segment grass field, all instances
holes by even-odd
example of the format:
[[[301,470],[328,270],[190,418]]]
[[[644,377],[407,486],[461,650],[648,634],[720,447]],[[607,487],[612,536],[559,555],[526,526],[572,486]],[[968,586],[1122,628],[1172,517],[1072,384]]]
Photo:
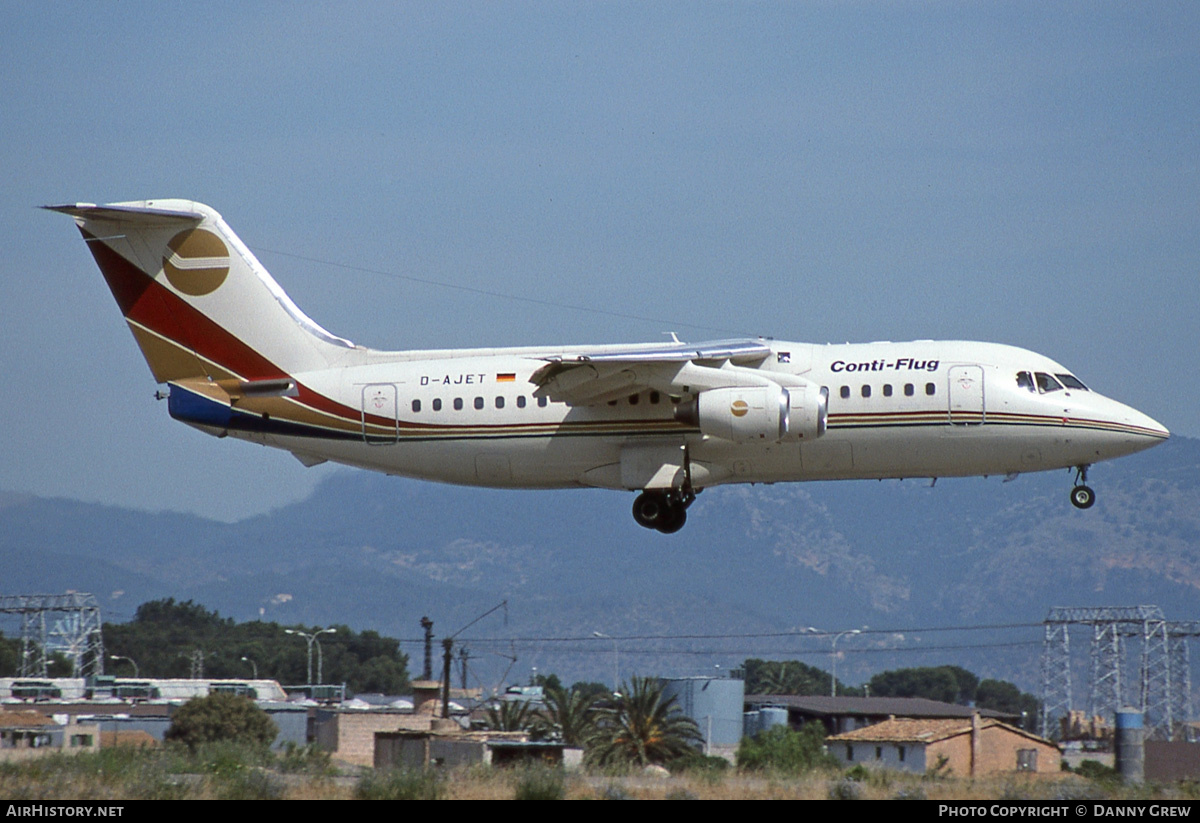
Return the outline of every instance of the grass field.
[[[1169,785],[1124,786],[1110,777],[1092,779],[1075,774],[974,779],[953,776],[929,777],[891,773],[816,771],[801,775],[742,773],[735,770],[686,772],[660,777],[638,774],[569,773],[547,768],[495,769],[476,767],[440,772],[385,772],[338,766],[322,753],[303,748],[276,756],[236,746],[214,745],[192,751],[182,748],[145,749],[115,748],[92,754],[55,755],[32,761],[0,764],[0,796],[11,801],[33,800],[242,799],[796,799],[1058,800],[1065,801],[1120,799],[1191,800],[1200,798],[1200,784],[1187,782]]]

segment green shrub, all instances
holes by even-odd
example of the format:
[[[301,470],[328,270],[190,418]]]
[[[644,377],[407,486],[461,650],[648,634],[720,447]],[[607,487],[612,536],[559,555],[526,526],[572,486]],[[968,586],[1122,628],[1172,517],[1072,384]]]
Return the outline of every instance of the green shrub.
[[[565,785],[563,772],[557,768],[542,766],[528,766],[517,771],[515,782],[515,800],[562,800],[565,796]]]
[[[697,795],[685,789],[679,788],[670,791],[665,798],[667,800],[678,800],[693,801],[699,799]]]
[[[852,779],[843,777],[844,778],[831,782],[828,789],[828,798],[831,800],[859,800],[862,796],[862,791],[860,782]]]
[[[605,787],[600,796],[600,800],[609,800],[620,801],[633,799],[622,785],[610,784]]]
[[[250,698],[224,693],[214,693],[205,697],[189,700],[172,715],[172,722],[165,735],[166,740],[182,743],[193,749],[202,744],[218,742],[242,743],[266,748],[273,742],[279,729],[266,713],[257,707]]]
[[[718,777],[722,776],[730,767],[729,761],[721,757],[709,756],[697,751],[692,751],[687,754],[668,762],[667,767],[672,774],[686,774],[694,776],[705,776],[714,775]]]
[[[1083,760],[1074,771],[1081,776],[1091,780],[1102,782],[1117,782],[1120,778],[1119,774],[1116,769],[1105,765],[1096,760]]]
[[[415,770],[401,769],[367,773],[358,783],[355,790],[355,798],[362,800],[434,800],[441,799],[445,792],[444,779],[440,774],[431,770]]]
[[[836,761],[824,751],[824,731],[820,724],[813,723],[805,726],[801,731],[795,731],[785,726],[777,726],[756,735],[752,738],[743,738],[737,751],[737,761],[740,768],[753,771],[775,771],[790,774],[798,774],[815,769],[834,766]]]
[[[223,776],[213,779],[211,784],[218,799],[225,800],[279,800],[284,796],[284,786],[278,778],[260,769],[250,769],[228,776]]]
[[[321,749],[315,745],[299,746],[289,740],[285,745],[277,760],[278,769],[284,773],[304,774],[312,776],[328,776],[334,774],[336,770],[332,764],[330,753]]]

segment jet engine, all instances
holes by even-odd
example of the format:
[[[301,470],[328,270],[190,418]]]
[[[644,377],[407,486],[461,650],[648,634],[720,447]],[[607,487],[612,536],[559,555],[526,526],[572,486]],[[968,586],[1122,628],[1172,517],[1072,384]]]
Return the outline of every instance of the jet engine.
[[[791,442],[816,438],[824,434],[826,428],[828,389],[811,386],[784,387],[774,383],[758,386],[721,388],[702,391],[691,400],[676,407],[675,418],[680,422],[698,427],[704,434],[738,443],[763,442]]]

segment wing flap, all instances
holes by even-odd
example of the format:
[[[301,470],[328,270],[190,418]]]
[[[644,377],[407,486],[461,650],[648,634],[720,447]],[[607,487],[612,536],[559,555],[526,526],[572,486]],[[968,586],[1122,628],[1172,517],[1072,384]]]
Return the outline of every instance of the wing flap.
[[[660,347],[637,346],[626,349],[607,349],[554,360],[533,373],[531,379],[538,387],[533,394],[575,406],[596,405],[646,390],[657,390],[668,394],[680,392],[688,376],[695,376],[698,368],[707,374],[718,371],[722,365],[741,366],[759,364],[771,355],[771,349],[765,342],[753,340],[728,340],[696,344],[676,344]]]

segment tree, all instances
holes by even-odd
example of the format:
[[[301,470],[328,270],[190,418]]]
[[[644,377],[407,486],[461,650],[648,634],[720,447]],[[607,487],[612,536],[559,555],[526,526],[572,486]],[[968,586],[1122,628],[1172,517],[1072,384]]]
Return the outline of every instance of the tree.
[[[772,770],[792,774],[798,774],[821,766],[830,765],[833,760],[824,750],[824,727],[819,723],[808,723],[799,732],[781,724],[751,737],[743,738],[737,751],[737,763],[740,768],[758,771]]]
[[[907,668],[883,672],[872,677],[869,683],[870,695],[883,697],[921,697],[945,702],[966,704],[975,700],[979,680],[976,675],[960,667],[948,666]]]
[[[595,697],[584,690],[578,689],[565,690],[561,688],[547,688],[545,695],[545,705],[539,714],[547,735],[557,739],[567,746],[583,747],[595,730],[597,701]]]
[[[1035,696],[1022,692],[1011,682],[988,679],[980,682],[976,695],[976,705],[982,709],[988,709],[1022,716],[1027,731],[1033,731],[1040,715],[1040,703]]]
[[[488,707],[485,728],[496,731],[534,731],[538,725],[538,717],[535,711],[531,709],[529,702],[522,700],[501,700],[499,704]]]
[[[532,678],[531,685],[536,686],[540,686],[547,692],[553,689],[562,690],[564,687],[558,675],[554,673],[547,674],[537,674]]]
[[[588,758],[599,766],[662,764],[692,752],[702,739],[695,722],[680,711],[674,697],[664,698],[663,686],[655,679],[635,677],[628,683],[622,685],[621,691],[601,703],[596,710],[596,730],[589,739]]]
[[[185,677],[189,675],[189,654],[198,648],[204,652],[205,675],[214,678],[248,678],[253,668],[243,658],[256,662],[260,677],[275,679],[284,684],[298,684],[306,681],[308,646],[299,637],[285,634],[285,627],[273,622],[252,621],[239,624],[191,601],[179,602],[168,598],[141,604],[132,622],[107,624],[104,630],[106,647],[109,652],[137,660],[142,677]],[[408,687],[407,656],[400,652],[398,641],[369,630],[358,633],[345,626],[336,626],[336,633],[321,636],[323,680],[328,683],[346,683],[350,692],[369,691],[398,695]],[[297,626],[310,632],[321,627]]]
[[[166,740],[181,742],[192,748],[205,743],[225,741],[265,747],[271,745],[278,733],[278,728],[272,719],[247,697],[224,693],[213,693],[205,697],[190,700],[177,710],[172,717],[172,722],[165,735]]]
[[[607,684],[596,681],[577,681],[570,686],[572,691],[580,693],[594,702],[609,698],[612,694],[610,688]]]
[[[19,672],[21,656],[21,646],[18,640],[5,637],[0,633],[0,676],[16,676]]]
[[[746,694],[826,695],[831,692],[831,676],[829,672],[796,660],[768,661],[754,658],[745,660],[744,665]],[[839,681],[837,692],[841,695],[855,694],[856,690],[846,686]]]

